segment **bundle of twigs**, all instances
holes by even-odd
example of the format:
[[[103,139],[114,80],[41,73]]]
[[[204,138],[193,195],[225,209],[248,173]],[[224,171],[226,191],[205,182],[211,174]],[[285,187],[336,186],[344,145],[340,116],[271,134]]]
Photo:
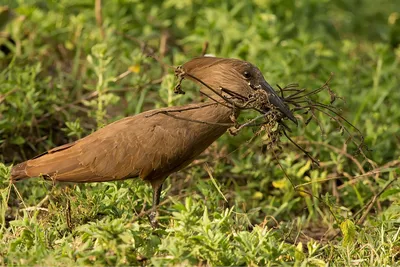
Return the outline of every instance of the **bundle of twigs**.
[[[356,146],[358,153],[359,153],[366,157],[363,151],[365,147],[364,138],[360,130],[356,127],[341,114],[341,109],[333,105],[336,100],[340,99],[344,101],[344,99],[336,94],[330,87],[330,82],[333,77],[332,72],[327,81],[319,88],[309,91],[303,87],[303,89],[299,88],[298,84],[290,84],[282,88],[278,85],[279,90],[280,88],[281,97],[288,106],[292,107],[292,111],[301,117],[308,116],[304,121],[304,125],[307,126],[313,120],[319,127],[321,135],[325,135],[325,130],[317,115],[318,112],[328,117],[338,125],[338,131],[347,136],[346,144],[351,142]],[[317,161],[307,152],[289,137],[286,131],[288,127],[278,127],[277,132],[286,136],[288,140],[305,153],[315,164],[319,165]],[[330,96],[330,100],[328,104],[320,102],[313,98],[323,92],[327,92]]]
[[[211,87],[199,79],[188,73],[182,73],[182,69],[176,68],[176,75],[180,78],[175,88],[176,93],[183,93],[180,88],[180,85],[185,76],[189,76],[224,100],[223,101],[215,99],[201,90],[201,93],[215,102],[231,108],[233,113],[238,109],[243,110],[254,110],[262,114],[243,123],[232,121],[232,127],[228,130],[231,134],[236,135],[241,130],[246,127],[258,127],[257,135],[265,132],[267,136],[266,141],[267,149],[280,144],[281,136],[284,136],[299,149],[317,165],[319,165],[318,161],[312,157],[309,153],[294,141],[287,133],[292,131],[283,121],[285,117],[277,108],[269,103],[267,92],[263,90],[255,90],[253,94],[247,97],[232,91],[227,88],[219,88],[219,90]],[[337,107],[333,105],[336,99],[343,99],[335,94],[329,84],[332,79],[333,75],[332,73],[328,80],[320,87],[310,91],[300,87],[296,84],[290,84],[282,88],[278,85],[282,100],[290,107],[292,112],[303,119],[306,127],[312,120],[318,125],[322,135],[326,133],[316,113],[320,113],[334,121],[339,125],[338,130],[347,136],[346,144],[350,142],[356,145],[358,151],[365,157],[363,152],[364,144],[364,138],[360,131],[350,122],[340,114],[341,110]],[[323,92],[328,92],[331,101],[327,104],[318,101],[314,97]],[[353,134],[352,128],[357,134]]]

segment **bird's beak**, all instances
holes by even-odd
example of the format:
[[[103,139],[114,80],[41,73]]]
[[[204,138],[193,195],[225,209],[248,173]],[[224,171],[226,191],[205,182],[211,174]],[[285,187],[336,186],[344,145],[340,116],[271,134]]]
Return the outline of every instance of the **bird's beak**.
[[[270,103],[271,104],[276,107],[277,107],[280,112],[281,112],[297,125],[297,121],[293,114],[283,101],[277,94],[271,86],[265,81],[265,80],[261,82],[261,88],[265,90],[268,94],[268,99]]]

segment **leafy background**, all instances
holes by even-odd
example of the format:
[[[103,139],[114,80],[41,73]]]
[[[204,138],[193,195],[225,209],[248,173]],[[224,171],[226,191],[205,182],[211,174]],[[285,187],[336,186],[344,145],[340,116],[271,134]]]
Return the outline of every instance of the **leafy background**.
[[[199,1],[194,0],[140,1],[130,0],[90,1],[78,0],[42,1],[27,0],[2,1],[0,11],[0,168],[0,265],[262,265],[331,266],[355,265],[368,266],[394,265],[400,258],[399,216],[400,104],[399,75],[400,45],[400,5],[399,1],[379,0],[324,1],[310,0]],[[205,42],[209,43],[207,52],[222,57],[240,58],[258,65],[269,83],[283,85],[294,82],[305,88],[318,88],[334,73],[331,88],[346,101],[336,102],[343,115],[364,134],[368,160],[360,156],[324,115],[319,117],[326,132],[322,135],[317,124],[301,125],[290,135],[320,161],[321,168],[314,168],[309,159],[284,139],[281,147],[266,151],[264,138],[247,129],[236,136],[224,135],[188,168],[173,175],[168,180],[162,194],[163,204],[160,209],[160,229],[152,229],[146,217],[151,201],[151,187],[138,180],[97,184],[53,184],[35,178],[12,185],[9,182],[10,165],[30,158],[48,149],[77,139],[112,121],[150,109],[199,101],[198,89],[190,83],[183,84],[187,93],[183,96],[174,95],[173,67],[202,54]],[[311,191],[314,197],[294,189],[288,178],[300,189]],[[321,101],[329,101],[328,96],[321,96]]]

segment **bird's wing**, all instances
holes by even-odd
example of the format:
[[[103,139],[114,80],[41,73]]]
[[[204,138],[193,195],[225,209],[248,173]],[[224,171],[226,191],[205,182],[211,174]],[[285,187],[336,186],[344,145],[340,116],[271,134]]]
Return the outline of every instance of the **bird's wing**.
[[[224,132],[225,128],[217,130],[212,127],[199,127],[200,124],[177,119],[163,114],[148,116],[149,114],[160,111],[154,110],[134,116],[125,118],[111,124],[73,143],[58,147],[39,157],[20,164],[13,168],[12,179],[17,180],[41,175],[48,176],[57,181],[74,182],[99,182],[131,178],[139,176],[143,179],[156,180],[164,178],[171,173],[188,164],[210,144]],[[187,113],[199,114],[193,111]]]
[[[182,161],[182,154],[178,150],[182,148],[187,132],[186,127],[180,127],[173,123],[168,122],[171,118],[160,114],[146,118],[146,113],[134,116],[125,118],[109,125],[76,142],[58,147],[51,150],[39,157],[20,164],[14,167],[14,180],[43,175],[58,181],[73,182],[97,182],[115,180],[139,176],[144,179],[157,179],[170,174]]]
[[[137,116],[131,117],[121,120],[102,129],[95,133],[89,138],[78,144],[80,152],[78,158],[81,165],[91,170],[96,176],[107,177],[111,177],[114,179],[122,179],[128,177],[140,176],[144,179],[155,170],[163,170],[168,175],[168,169],[172,168],[174,164],[174,155],[180,154],[176,150],[181,140],[179,136],[185,129],[172,129],[164,120],[161,124],[162,114],[147,118],[141,114]]]

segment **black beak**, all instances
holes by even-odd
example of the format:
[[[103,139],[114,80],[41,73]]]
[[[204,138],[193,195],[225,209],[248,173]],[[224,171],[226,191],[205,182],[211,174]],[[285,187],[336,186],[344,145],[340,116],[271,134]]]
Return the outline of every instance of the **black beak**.
[[[290,110],[285,104],[282,99],[281,99],[270,85],[269,85],[265,80],[261,82],[261,88],[265,90],[268,94],[268,99],[270,103],[271,104],[276,107],[277,107],[280,112],[281,112],[292,121],[297,125],[298,124],[296,119]]]

